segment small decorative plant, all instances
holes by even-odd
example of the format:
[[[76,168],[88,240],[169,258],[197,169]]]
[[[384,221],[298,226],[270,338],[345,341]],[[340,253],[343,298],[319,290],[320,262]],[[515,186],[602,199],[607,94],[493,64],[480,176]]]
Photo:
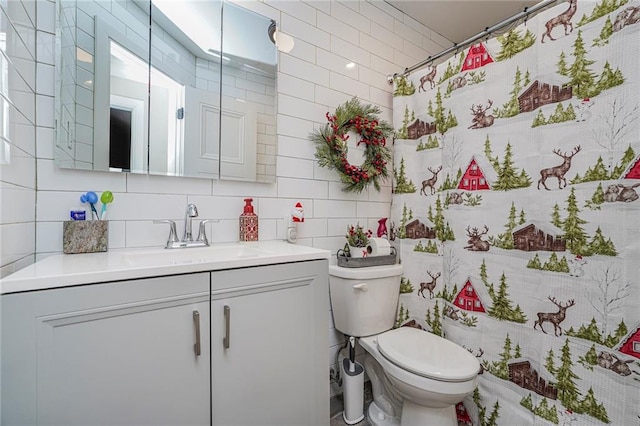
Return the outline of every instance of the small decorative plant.
[[[365,231],[363,227],[358,224],[354,227],[353,225],[348,226],[347,230],[347,234],[345,236],[350,247],[365,247],[369,244],[369,239],[372,235],[372,231],[370,230]]]

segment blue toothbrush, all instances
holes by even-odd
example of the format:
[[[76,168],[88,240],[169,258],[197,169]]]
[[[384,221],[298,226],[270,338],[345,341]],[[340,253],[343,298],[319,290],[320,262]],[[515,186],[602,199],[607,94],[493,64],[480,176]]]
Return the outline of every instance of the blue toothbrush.
[[[92,213],[92,219],[94,220],[99,219],[99,216],[97,211],[95,207],[95,203],[97,203],[98,199],[98,197],[96,193],[92,191],[90,191],[85,194],[84,194],[80,197],[80,201],[83,203],[89,203]]]

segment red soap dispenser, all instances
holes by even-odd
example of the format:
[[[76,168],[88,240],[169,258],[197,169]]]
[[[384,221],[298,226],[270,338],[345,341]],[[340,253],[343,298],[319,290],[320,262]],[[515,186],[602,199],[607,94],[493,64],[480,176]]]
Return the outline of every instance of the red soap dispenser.
[[[244,210],[239,219],[239,241],[258,241],[258,216],[254,212],[252,204],[252,198],[244,199],[245,203]]]

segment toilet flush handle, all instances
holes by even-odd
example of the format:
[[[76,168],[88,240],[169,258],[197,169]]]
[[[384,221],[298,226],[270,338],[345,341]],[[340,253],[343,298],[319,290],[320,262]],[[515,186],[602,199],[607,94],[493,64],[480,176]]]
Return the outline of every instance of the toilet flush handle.
[[[368,287],[366,283],[360,283],[355,285],[352,287],[356,290],[359,290],[365,292],[368,290]]]

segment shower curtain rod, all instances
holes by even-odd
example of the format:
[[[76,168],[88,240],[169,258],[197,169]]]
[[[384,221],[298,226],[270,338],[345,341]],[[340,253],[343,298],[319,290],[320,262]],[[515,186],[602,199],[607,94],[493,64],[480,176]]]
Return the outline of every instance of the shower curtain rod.
[[[495,31],[497,31],[510,24],[518,21],[523,18],[528,18],[528,16],[558,1],[559,0],[546,0],[531,7],[532,8],[525,7],[523,11],[516,14],[506,19],[491,27],[486,27],[485,30],[467,39],[460,43],[454,43],[454,45],[434,55],[431,55],[426,59],[417,64],[407,68],[402,72],[387,76],[387,80],[389,84],[393,84],[393,81],[396,76],[406,76],[412,72],[427,65],[432,63],[436,60],[452,52],[462,49],[476,41],[490,35]]]

